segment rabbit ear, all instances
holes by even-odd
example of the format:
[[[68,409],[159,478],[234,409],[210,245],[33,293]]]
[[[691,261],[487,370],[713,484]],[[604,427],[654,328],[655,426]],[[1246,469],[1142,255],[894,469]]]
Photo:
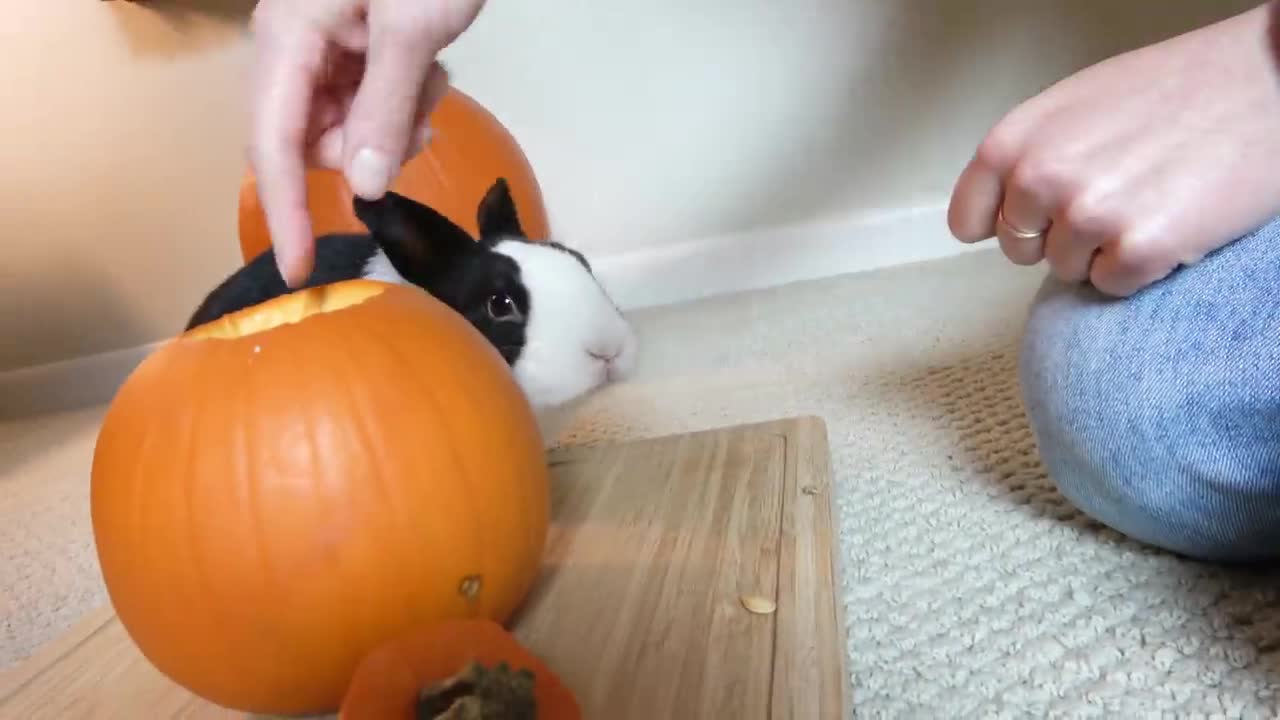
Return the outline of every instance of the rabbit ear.
[[[493,241],[500,237],[509,237],[526,238],[520,223],[517,210],[506,179],[500,177],[493,184],[479,203],[477,214],[477,224],[481,241]]]
[[[429,273],[433,266],[436,270],[476,250],[476,242],[466,231],[437,211],[400,194],[388,191],[381,199],[369,201],[357,196],[353,200],[355,214],[366,227],[398,272],[408,277]]]

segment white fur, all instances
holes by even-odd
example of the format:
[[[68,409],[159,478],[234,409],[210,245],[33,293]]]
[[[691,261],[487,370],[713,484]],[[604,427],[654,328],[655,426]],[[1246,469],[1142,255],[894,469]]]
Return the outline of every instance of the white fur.
[[[530,294],[530,311],[526,321],[525,345],[514,367],[515,376],[535,409],[540,412],[565,405],[608,383],[626,378],[634,367],[638,343],[633,329],[593,275],[568,253],[546,245],[517,241],[500,241],[493,249],[513,259],[520,266],[522,282]]]
[[[515,378],[539,417],[551,418],[551,410],[569,410],[569,405],[604,384],[625,378],[633,370],[638,341],[631,327],[593,275],[569,254],[548,246],[513,240],[498,243],[494,250],[511,258],[520,266],[522,282],[529,291],[531,308],[526,323],[526,343],[514,367]],[[362,274],[365,278],[401,284],[409,284],[379,249],[366,263]]]
[[[366,262],[362,274],[364,278],[372,280],[398,284],[409,284],[407,280],[398,272],[382,250],[378,249],[372,257]]]

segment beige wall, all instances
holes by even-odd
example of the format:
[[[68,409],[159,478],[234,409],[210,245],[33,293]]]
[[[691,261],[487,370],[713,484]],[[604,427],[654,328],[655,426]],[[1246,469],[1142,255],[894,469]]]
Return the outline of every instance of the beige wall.
[[[235,233],[238,184],[243,168],[245,74],[248,68],[243,19],[249,3],[207,3],[210,7],[229,7],[227,17],[173,10],[174,4],[58,0],[8,3],[0,27],[0,176],[0,235],[6,249],[0,268],[0,370],[140,344],[180,329],[202,289],[239,258]]]
[[[1254,3],[1198,0],[891,0],[708,0],[696,3],[646,0],[493,0],[478,24],[447,57],[459,85],[492,107],[521,139],[538,169],[557,231],[594,253],[868,209],[942,201],[980,134],[1013,103],[1073,70],[1105,56],[1248,7]],[[0,30],[0,187],[4,200],[0,231],[7,251],[0,264],[0,370],[137,345],[173,333],[206,290],[239,262],[235,230],[236,197],[242,169],[248,51],[243,26],[250,0],[154,0],[142,2],[11,2]]]

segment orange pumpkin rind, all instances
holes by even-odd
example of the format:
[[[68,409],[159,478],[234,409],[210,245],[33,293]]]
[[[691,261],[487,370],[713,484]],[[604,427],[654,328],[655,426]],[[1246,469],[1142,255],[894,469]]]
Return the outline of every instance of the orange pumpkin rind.
[[[517,139],[487,107],[456,87],[451,87],[435,108],[429,121],[434,134],[431,142],[404,163],[390,189],[432,207],[475,237],[479,230],[474,204],[497,177],[507,178],[526,233],[537,241],[550,236],[550,223],[541,187],[530,161]],[[362,233],[367,231],[352,209],[353,194],[342,172],[322,167],[309,167],[305,172],[306,203],[314,236],[332,233]],[[238,200],[238,232],[241,255],[245,263],[271,247],[270,233],[258,193],[256,176],[249,167],[242,178]]]
[[[313,316],[351,308],[373,298],[394,287],[391,283],[365,278],[356,278],[330,284],[310,287],[273,298],[258,304],[225,314],[214,320],[186,331],[178,337],[183,340],[222,339],[241,339],[285,325],[303,321]]]
[[[358,666],[339,710],[338,720],[547,720],[581,720],[580,703],[558,676],[542,661],[497,622],[481,619],[459,619],[439,622],[399,636],[373,649]]]
[[[353,280],[285,295],[186,332],[149,355],[116,392],[99,430],[91,467],[90,512],[96,552],[109,598],[124,629],[147,660],[170,680],[208,701],[236,711],[270,715],[332,713],[340,706],[356,667],[371,648],[414,627],[460,617],[484,617],[501,623],[521,604],[538,576],[550,511],[549,472],[533,412],[498,352],[462,317],[420,289],[370,280]]]

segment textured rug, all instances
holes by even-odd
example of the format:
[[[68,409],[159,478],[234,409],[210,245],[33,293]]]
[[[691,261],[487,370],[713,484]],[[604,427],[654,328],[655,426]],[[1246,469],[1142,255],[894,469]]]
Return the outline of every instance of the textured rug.
[[[644,346],[637,377],[589,400],[568,425],[561,440],[570,444],[659,435],[811,412],[827,419],[839,494],[840,559],[857,717],[1275,717],[1280,706],[1280,585],[1274,576],[1192,563],[1137,545],[1087,520],[1058,494],[1041,466],[1020,403],[1016,373],[1017,341],[1029,299],[1040,281],[1040,271],[1012,267],[994,253],[982,252],[945,260],[646,311],[635,315]],[[30,425],[0,426],[0,635],[0,667],[50,639],[102,599],[91,547],[84,494],[94,410]]]

